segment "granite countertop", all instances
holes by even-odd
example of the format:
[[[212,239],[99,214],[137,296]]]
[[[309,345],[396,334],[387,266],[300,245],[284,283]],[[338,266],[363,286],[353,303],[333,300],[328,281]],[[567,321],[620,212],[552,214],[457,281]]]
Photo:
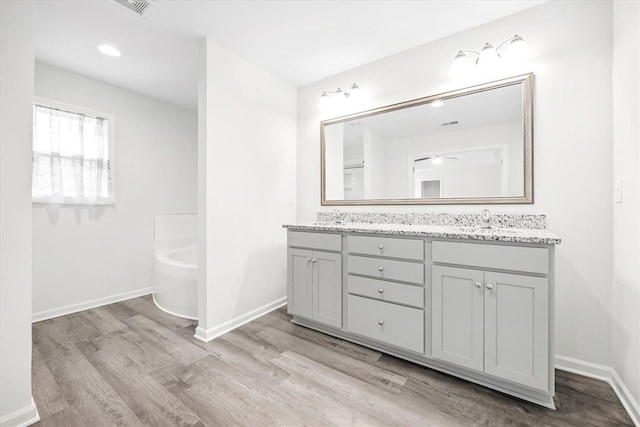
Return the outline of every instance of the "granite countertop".
[[[313,222],[304,224],[286,224],[282,227],[294,231],[316,231],[362,233],[372,233],[388,235],[426,237],[448,239],[462,239],[543,244],[553,245],[562,243],[560,237],[544,229],[520,228],[494,228],[486,229],[475,226],[418,225],[406,224],[360,223]]]

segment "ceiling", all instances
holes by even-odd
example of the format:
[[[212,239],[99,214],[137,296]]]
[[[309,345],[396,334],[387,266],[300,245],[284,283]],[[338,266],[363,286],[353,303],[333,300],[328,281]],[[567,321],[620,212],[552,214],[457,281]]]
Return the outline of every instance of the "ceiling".
[[[462,1],[276,1],[158,0],[146,19],[137,16],[110,0],[78,1],[56,0],[39,0],[37,7],[36,38],[36,59],[60,67],[193,109],[197,109],[197,75],[199,43],[206,37],[273,73],[294,86],[298,87],[399,52],[540,4],[545,1],[470,0]],[[105,57],[95,47],[102,43],[112,44],[123,52],[120,58]]]

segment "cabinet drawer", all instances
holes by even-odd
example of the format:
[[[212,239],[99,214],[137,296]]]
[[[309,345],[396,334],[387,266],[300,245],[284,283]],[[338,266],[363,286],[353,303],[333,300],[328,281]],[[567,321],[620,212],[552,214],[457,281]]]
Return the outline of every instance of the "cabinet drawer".
[[[549,256],[548,249],[544,248],[494,245],[452,242],[433,241],[432,257],[433,263],[443,263],[494,269],[498,269],[545,274],[549,274]]]
[[[311,232],[306,232],[288,231],[288,246],[292,247],[296,247],[327,250],[330,251],[342,251],[342,235],[338,234],[317,233]]]
[[[424,240],[404,239],[370,236],[355,236],[349,235],[347,238],[347,246],[349,253],[371,255],[376,255],[395,258],[401,258],[415,260],[424,260]]]
[[[419,284],[424,284],[424,265],[420,263],[393,260],[349,255],[348,260],[348,272],[363,275],[372,276],[376,278],[396,280]]]
[[[420,353],[424,353],[424,312],[421,310],[355,296],[348,295],[348,331],[408,350]]]
[[[424,308],[424,288],[420,286],[408,285],[381,280],[349,275],[347,284],[349,293],[377,299],[383,301],[404,304],[414,306],[420,308]]]

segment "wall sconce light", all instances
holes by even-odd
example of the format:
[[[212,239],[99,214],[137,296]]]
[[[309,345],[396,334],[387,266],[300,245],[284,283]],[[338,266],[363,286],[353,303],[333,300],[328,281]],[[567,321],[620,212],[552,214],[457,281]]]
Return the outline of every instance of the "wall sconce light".
[[[339,87],[334,91],[323,91],[320,97],[319,104],[319,108],[325,108],[332,101],[343,101],[347,99],[354,94],[359,90],[359,86],[355,82],[349,87],[348,91],[344,91]]]
[[[507,56],[511,59],[522,59],[528,52],[528,48],[523,38],[517,34],[512,37],[499,44],[496,49],[491,43],[485,43],[480,52],[474,51],[466,51],[460,50],[456,55],[452,64],[451,71],[451,75],[461,75],[472,68],[475,65],[488,68],[496,66],[501,58],[501,49],[507,49],[502,55]],[[478,56],[475,58],[470,57],[470,54]]]

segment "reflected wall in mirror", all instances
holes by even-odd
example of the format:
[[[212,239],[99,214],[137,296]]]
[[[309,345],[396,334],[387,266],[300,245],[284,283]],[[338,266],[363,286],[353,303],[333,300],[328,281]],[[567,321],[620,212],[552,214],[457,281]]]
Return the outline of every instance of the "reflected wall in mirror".
[[[533,203],[532,160],[532,73],[486,84],[418,99],[340,118],[321,122],[322,177],[321,182],[322,205],[443,204],[486,204]]]

